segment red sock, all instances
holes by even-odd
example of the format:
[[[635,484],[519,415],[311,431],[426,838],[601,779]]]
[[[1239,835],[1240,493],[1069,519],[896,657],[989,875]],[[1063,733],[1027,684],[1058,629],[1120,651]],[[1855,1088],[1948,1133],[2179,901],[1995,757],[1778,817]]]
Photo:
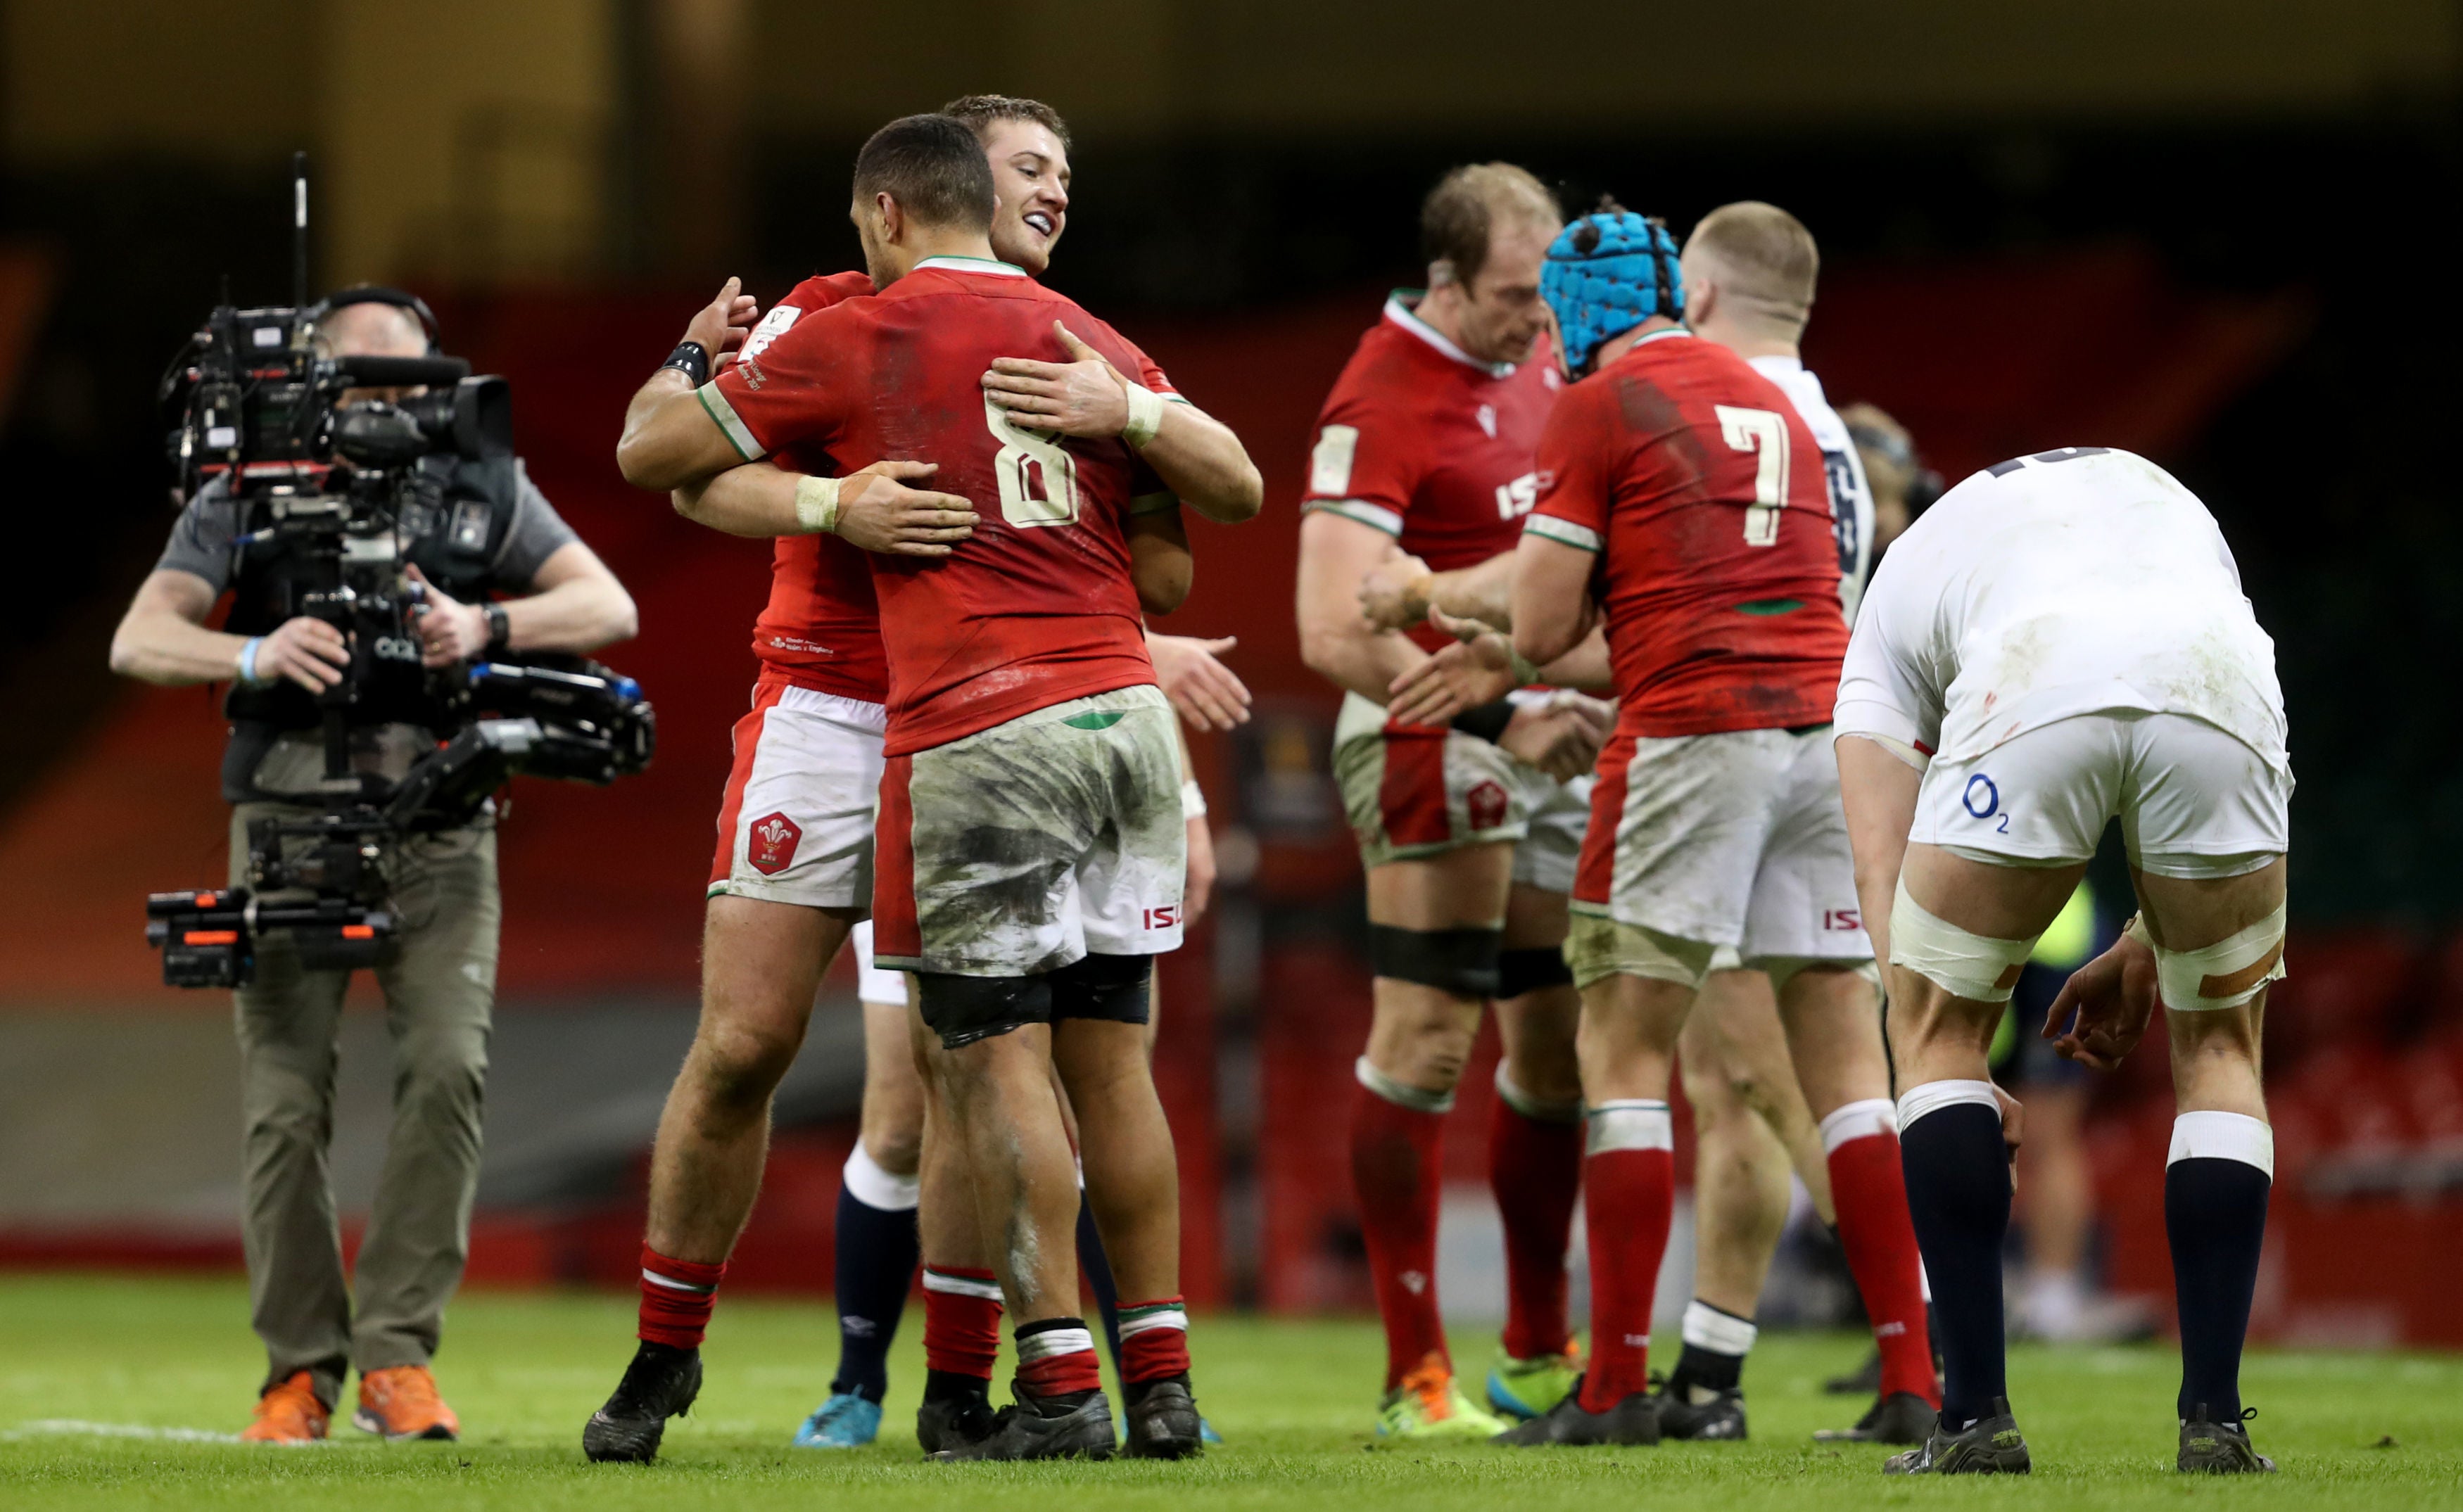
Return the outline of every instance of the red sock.
[[[714,1307],[716,1289],[727,1268],[725,1263],[705,1264],[683,1261],[661,1255],[645,1242],[643,1247],[638,1339],[690,1350],[700,1348]]]
[[[1493,1105],[1490,1135],[1490,1179],[1504,1225],[1510,1308],[1502,1339],[1505,1353],[1519,1360],[1561,1352],[1568,1341],[1566,1260],[1582,1163],[1582,1129],[1579,1114],[1564,1122],[1537,1119],[1510,1105],[1501,1090]]]
[[[925,1266],[925,1307],[924,1344],[928,1371],[967,1375],[990,1383],[998,1352],[1004,1306],[998,1283],[989,1268]]]
[[[1019,1361],[1015,1378],[1020,1386],[1042,1397],[1101,1389],[1100,1363],[1090,1330],[1079,1317],[1047,1319],[1019,1326],[1014,1332]]]
[[[1435,1254],[1441,1178],[1442,1112],[1400,1106],[1363,1084],[1356,1095],[1350,1133],[1353,1175],[1370,1271],[1389,1349],[1385,1389],[1391,1391],[1433,1355],[1450,1366],[1435,1288]]]
[[[1580,1395],[1582,1409],[1603,1413],[1628,1395],[1647,1390],[1647,1349],[1656,1282],[1672,1220],[1673,1191],[1672,1132],[1667,1102],[1635,1100],[1604,1103],[1589,1110],[1589,1147],[1583,1176],[1592,1292],[1592,1349]]]
[[[1183,1298],[1177,1296],[1147,1302],[1123,1305],[1119,1310],[1122,1358],[1121,1372],[1124,1383],[1135,1384],[1185,1375],[1191,1370],[1188,1345],[1188,1320]]]
[[[1891,1123],[1883,1120],[1892,1109],[1886,1100],[1876,1099],[1841,1108],[1822,1123],[1840,1239],[1873,1327],[1882,1361],[1881,1393],[1911,1393],[1939,1408],[1939,1390],[1931,1360],[1918,1248],[1909,1216],[1899,1142]]]

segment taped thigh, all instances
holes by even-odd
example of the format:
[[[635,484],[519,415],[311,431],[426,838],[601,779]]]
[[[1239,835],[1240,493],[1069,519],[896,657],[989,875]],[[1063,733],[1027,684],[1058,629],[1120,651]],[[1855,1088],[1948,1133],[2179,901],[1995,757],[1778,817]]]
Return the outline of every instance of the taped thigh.
[[[1957,998],[1983,1003],[2007,1003],[2035,946],[2036,939],[2004,940],[1979,936],[1933,916],[1913,902],[1902,876],[1893,900],[1890,930],[1890,963],[1911,970]]]
[[[2166,1007],[2178,1012],[2229,1008],[2248,1003],[2270,983],[2288,975],[2283,958],[2286,908],[2280,905],[2265,918],[2213,944],[2194,950],[2177,951],[2155,945],[2142,918],[2131,924],[2129,933],[2151,949],[2156,959],[2160,992]]]
[[[1048,1024],[1052,1017],[1053,995],[1049,975],[980,977],[916,971],[918,1009],[925,1024],[938,1034],[945,1048],[951,1049],[1007,1033],[1031,1024]]]
[[[1471,927],[1433,930],[1413,930],[1373,923],[1370,927],[1370,950],[1373,971],[1379,977],[1430,986],[1463,999],[1483,1001],[1498,995],[1502,928]]]
[[[1045,974],[1050,985],[1052,1020],[1056,1023],[1068,1019],[1089,1019],[1138,1025],[1148,1022],[1154,958],[1144,955],[1091,953],[1079,961]]]

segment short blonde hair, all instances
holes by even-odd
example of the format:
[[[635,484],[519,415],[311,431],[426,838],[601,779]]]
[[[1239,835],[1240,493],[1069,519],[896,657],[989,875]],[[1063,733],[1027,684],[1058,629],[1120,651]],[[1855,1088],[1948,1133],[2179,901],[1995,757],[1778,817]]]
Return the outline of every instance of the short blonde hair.
[[[1699,246],[1728,276],[1726,292],[1753,307],[1764,323],[1788,327],[1789,335],[1801,329],[1809,318],[1820,270],[1819,250],[1811,232],[1790,212],[1763,202],[1739,202],[1721,206],[1705,216],[1689,238],[1688,251]]]
[[[1446,263],[1457,282],[1469,285],[1486,264],[1496,224],[1519,222],[1554,230],[1564,219],[1556,198],[1537,177],[1519,166],[1500,162],[1458,166],[1445,176],[1424,201],[1421,218],[1422,248],[1428,264]]]

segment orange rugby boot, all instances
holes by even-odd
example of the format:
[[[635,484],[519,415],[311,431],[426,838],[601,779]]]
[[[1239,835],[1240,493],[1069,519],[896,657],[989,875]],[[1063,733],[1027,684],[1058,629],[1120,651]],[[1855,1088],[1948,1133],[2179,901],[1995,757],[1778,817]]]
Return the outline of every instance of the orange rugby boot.
[[[451,1440],[458,1438],[459,1417],[440,1399],[431,1372],[425,1366],[404,1366],[361,1372],[358,1406],[352,1418],[357,1428],[394,1442],[418,1439]]]
[[[300,1370],[264,1392],[252,1413],[250,1424],[239,1436],[242,1442],[298,1446],[326,1438],[331,1412],[316,1395],[310,1372]]]

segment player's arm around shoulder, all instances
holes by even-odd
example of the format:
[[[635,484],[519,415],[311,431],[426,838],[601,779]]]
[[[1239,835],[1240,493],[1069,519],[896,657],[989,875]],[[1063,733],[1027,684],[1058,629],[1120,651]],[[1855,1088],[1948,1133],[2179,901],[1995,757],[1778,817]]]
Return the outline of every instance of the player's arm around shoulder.
[[[1070,360],[1054,362],[1022,357],[999,357],[981,378],[988,399],[1027,427],[1076,437],[1123,440],[1184,503],[1216,523],[1236,524],[1253,518],[1262,508],[1262,479],[1234,433],[1167,388],[1159,391],[1122,370],[1060,320],[1052,329]],[[1129,345],[1103,328],[1124,349]]]
[[[937,463],[883,460],[837,480],[791,471],[767,462],[741,465],[673,491],[674,508],[686,518],[724,533],[750,538],[832,533],[865,551],[881,554],[946,557],[955,543],[970,536],[979,518],[966,497],[930,490],[922,485],[939,471]]]
[[[712,302],[695,313],[674,354],[640,387],[629,405],[617,449],[618,465],[628,484],[663,493],[707,479],[748,459],[701,401],[698,391],[708,381],[712,363],[741,345],[757,313],[757,302],[741,292],[741,281],[730,276]]]

